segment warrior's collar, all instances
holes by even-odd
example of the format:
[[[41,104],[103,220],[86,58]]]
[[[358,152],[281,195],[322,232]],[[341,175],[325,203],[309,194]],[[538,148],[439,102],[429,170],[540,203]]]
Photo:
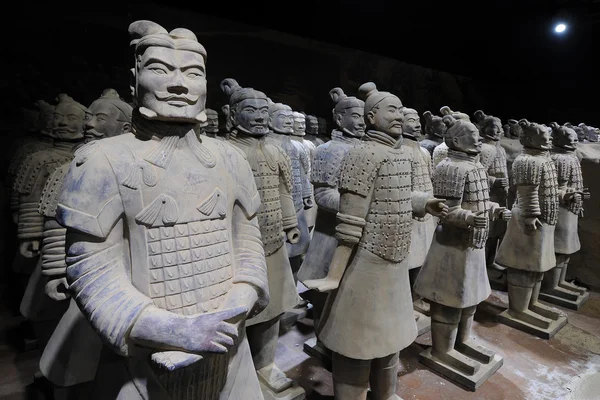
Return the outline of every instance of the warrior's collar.
[[[402,145],[402,138],[396,139],[389,135],[383,132],[372,130],[368,130],[364,138],[365,141],[373,141],[384,145],[389,147],[398,148]]]
[[[469,154],[464,152],[458,151],[452,149],[448,149],[448,157],[454,160],[468,161],[474,163],[478,161],[479,155],[480,154]]]

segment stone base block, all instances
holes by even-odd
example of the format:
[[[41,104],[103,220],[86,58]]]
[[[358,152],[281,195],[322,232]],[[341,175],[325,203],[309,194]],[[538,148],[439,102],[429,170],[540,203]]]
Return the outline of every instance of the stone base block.
[[[550,339],[561,329],[567,324],[567,316],[562,316],[557,320],[552,322],[548,329],[544,329],[536,326],[515,318],[509,314],[508,310],[507,310],[498,315],[498,320],[499,322],[519,330],[533,335],[543,339]]]
[[[490,363],[486,364],[481,364],[481,367],[477,373],[473,375],[467,375],[457,369],[440,362],[435,358],[431,356],[431,348],[420,353],[419,358],[420,362],[452,382],[470,391],[475,391],[480,386],[503,365],[503,359],[500,355],[496,354]]]
[[[306,397],[305,392],[303,388],[299,386],[293,386],[290,388],[278,393],[276,393],[271,390],[261,382],[259,381],[261,388],[263,394],[264,400],[304,400]]]
[[[539,296],[539,299],[549,303],[567,308],[573,310],[579,310],[582,305],[589,299],[590,293],[586,292],[583,294],[578,296],[576,300],[566,299],[559,296],[549,294],[541,292]]]

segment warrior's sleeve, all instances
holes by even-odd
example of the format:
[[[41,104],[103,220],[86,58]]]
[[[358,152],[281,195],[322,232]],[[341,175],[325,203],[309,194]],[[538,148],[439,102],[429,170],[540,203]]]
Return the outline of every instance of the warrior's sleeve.
[[[532,158],[530,159],[517,157],[513,165],[513,176],[517,190],[517,202],[524,218],[531,218],[541,216],[541,211],[538,192],[541,182],[542,169],[541,162]]]
[[[354,149],[349,152],[342,165],[339,184],[340,198],[339,210],[337,214],[338,225],[336,227],[336,237],[340,243],[350,246],[356,245],[361,240],[363,228],[366,224],[366,217],[368,212],[371,199],[374,182],[377,176],[380,164],[378,161],[377,156],[369,158],[366,151],[359,149]]]
[[[56,208],[58,203],[58,199],[62,189],[65,177],[69,169],[69,164],[64,164],[53,172],[47,180],[40,200],[38,212],[45,218],[41,252],[42,274],[57,278],[66,277],[65,246],[66,229],[56,221]]]
[[[232,162],[236,165],[230,170],[235,172],[234,182],[236,182],[237,196],[232,217],[232,223],[233,229],[232,234],[234,255],[236,268],[233,282],[250,284],[255,288],[258,294],[258,300],[253,316],[264,309],[268,303],[269,297],[266,261],[256,214],[261,204],[260,198],[250,166],[240,151],[235,149],[238,153]]]
[[[341,168],[344,158],[345,152],[339,150],[332,150],[331,146],[324,147],[318,146],[315,156],[311,176],[311,181],[314,186],[314,195],[317,206],[331,212],[335,212],[339,211],[340,194],[337,187]]]
[[[129,353],[129,334],[141,312],[152,303],[151,299],[137,290],[131,283],[131,274],[127,260],[128,252],[124,235],[123,206],[119,191],[119,185],[107,158],[103,153],[97,151],[89,157],[85,163],[79,165],[77,160],[72,163],[65,178],[62,192],[59,198],[56,214],[57,221],[67,228],[66,241],[67,280],[76,303],[93,328],[114,351],[126,357]]]
[[[300,146],[301,148],[299,154],[300,154],[301,166],[302,191],[302,198],[304,199],[309,198],[313,196],[313,188],[310,182],[311,169],[308,151],[304,146]]]
[[[290,175],[291,167],[291,161],[287,155],[283,150],[279,150],[278,152],[279,184],[280,202],[281,204],[283,229],[288,230],[297,227],[298,225],[297,217],[291,193],[292,192],[291,173]]]
[[[439,145],[434,149],[433,154],[433,167],[435,167],[443,160],[447,157],[447,153],[448,147],[446,146]]]
[[[570,191],[574,189],[571,184],[573,179],[574,165],[575,159],[571,157],[558,157],[555,161],[557,176],[559,192],[559,200],[561,205],[568,206],[568,204],[565,204],[565,194]]]
[[[416,217],[423,217],[427,214],[426,207],[427,201],[434,197],[430,194],[422,191],[416,190],[415,185],[417,181],[416,173],[418,170],[414,165],[420,161],[414,159],[422,154],[426,157],[419,146],[412,151],[418,152],[420,153],[413,156],[411,171],[411,182],[412,186],[411,191],[411,200],[413,215]],[[428,162],[428,167],[430,164]]]

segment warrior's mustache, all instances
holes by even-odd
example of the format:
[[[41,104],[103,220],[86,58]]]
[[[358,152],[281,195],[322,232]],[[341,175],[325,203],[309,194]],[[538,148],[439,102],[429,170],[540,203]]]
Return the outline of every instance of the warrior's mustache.
[[[96,137],[100,137],[104,136],[104,134],[97,131],[98,130],[92,129],[86,129],[85,132],[85,136]]]
[[[78,130],[74,128],[60,127],[56,127],[58,128],[53,128],[53,131],[57,133],[74,133]]]
[[[168,92],[156,91],[155,96],[158,100],[163,101],[170,101],[172,100],[183,101],[191,105],[192,105],[198,102],[200,96],[197,96],[189,94],[176,94]]]

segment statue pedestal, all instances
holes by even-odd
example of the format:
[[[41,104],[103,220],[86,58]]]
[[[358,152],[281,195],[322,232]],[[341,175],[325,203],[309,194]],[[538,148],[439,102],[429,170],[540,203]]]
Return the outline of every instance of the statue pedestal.
[[[426,333],[431,331],[431,318],[428,316],[416,310],[414,310],[414,315],[415,315],[418,333],[418,337]]]
[[[477,373],[473,375],[467,375],[457,369],[439,361],[431,355],[431,348],[420,353],[419,358],[420,362],[452,382],[471,391],[475,391],[480,386],[503,365],[503,359],[500,355],[496,354],[492,360],[486,364],[481,363],[481,367]]]
[[[331,371],[332,365],[331,351],[324,346],[321,342],[317,341],[316,336],[304,342],[303,348],[304,352],[320,361],[324,364],[325,368]]]
[[[539,299],[549,303],[567,308],[573,310],[579,310],[582,305],[589,299],[590,293],[586,291],[585,293],[581,294],[573,292],[573,294],[556,291],[557,292],[540,292]]]
[[[509,314],[509,310],[506,310],[497,316],[499,322],[519,330],[533,335],[543,339],[550,339],[561,329],[567,324],[567,315],[561,315],[558,320],[553,320],[549,327],[546,329],[536,326],[515,318]]]
[[[299,386],[293,386],[281,392],[277,393],[274,392],[261,382],[259,377],[260,387],[265,400],[303,400],[306,398],[304,389]]]

